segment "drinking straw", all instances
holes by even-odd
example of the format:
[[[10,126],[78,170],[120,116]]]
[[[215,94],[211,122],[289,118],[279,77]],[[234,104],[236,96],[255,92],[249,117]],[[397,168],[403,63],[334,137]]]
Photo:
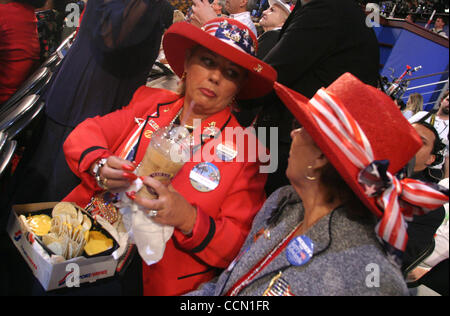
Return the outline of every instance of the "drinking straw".
[[[181,122],[181,126],[185,126],[185,122],[186,123],[188,118],[189,118],[194,106],[195,102],[193,101],[191,101],[191,102],[187,110],[187,111],[184,116],[182,121]]]

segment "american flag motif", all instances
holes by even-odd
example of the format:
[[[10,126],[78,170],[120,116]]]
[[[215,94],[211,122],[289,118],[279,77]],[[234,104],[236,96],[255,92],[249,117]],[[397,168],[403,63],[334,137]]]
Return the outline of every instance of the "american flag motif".
[[[282,273],[280,271],[271,281],[268,288],[266,290],[263,294],[263,296],[296,296],[291,292],[291,288],[289,284],[281,277]]]
[[[371,145],[365,134],[356,121],[341,103],[337,97],[327,93],[324,89],[320,89],[307,105],[317,124],[322,131],[350,161],[366,175],[358,177],[367,180],[359,182],[363,185],[368,198],[375,197],[378,205],[384,210],[382,217],[376,227],[376,233],[382,239],[398,250],[404,251],[408,240],[406,230],[407,226],[405,220],[411,220],[413,215],[420,215],[435,209],[448,202],[448,192],[447,195],[419,181],[411,179],[405,179],[399,180],[384,168],[377,168]],[[380,191],[379,182],[384,181],[385,187]],[[373,178],[373,184],[367,183],[369,178]]]
[[[239,50],[248,54],[255,56],[257,47],[257,42],[256,38],[253,38],[253,33],[246,29],[241,29],[236,25],[232,24],[225,20],[225,21],[214,22],[207,24],[205,24],[202,28],[204,31]]]

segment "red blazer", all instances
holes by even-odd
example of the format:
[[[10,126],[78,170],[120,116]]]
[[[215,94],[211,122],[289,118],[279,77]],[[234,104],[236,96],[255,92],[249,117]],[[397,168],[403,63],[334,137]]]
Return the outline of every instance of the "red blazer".
[[[27,78],[38,64],[40,56],[40,46],[37,29],[37,20],[32,6],[16,2],[12,2],[7,4],[0,4],[0,104],[7,101]]]
[[[214,277],[216,268],[222,269],[228,266],[241,247],[251,227],[252,220],[265,201],[264,186],[268,175],[259,173],[260,162],[250,153],[246,154],[246,159],[251,162],[222,161],[213,163],[220,171],[220,181],[217,188],[209,192],[200,192],[193,187],[189,178],[190,171],[200,162],[187,162],[172,181],[173,187],[198,209],[197,219],[191,236],[187,237],[176,229],[172,238],[168,241],[163,258],[156,264],[149,266],[143,263],[144,295],[179,295],[195,289],[202,283]],[[141,162],[155,125],[164,126],[171,122],[183,105],[184,99],[170,91],[145,87],[141,87],[136,92],[129,106],[105,116],[88,119],[79,125],[69,136],[64,144],[64,151],[69,165],[73,172],[81,178],[82,182],[63,200],[75,202],[84,207],[96,191],[101,191],[95,180],[88,172],[91,164],[100,158],[119,154],[132,134],[138,127],[137,121],[149,120],[141,132],[141,136],[136,154],[136,162]],[[227,127],[241,127],[228,108],[202,121],[202,130],[213,122],[222,132]],[[244,144],[234,140],[238,152],[245,152],[248,145],[255,141],[260,151],[262,147],[252,133]],[[214,149],[221,140],[210,138],[202,148]],[[201,149],[193,157],[198,159]]]

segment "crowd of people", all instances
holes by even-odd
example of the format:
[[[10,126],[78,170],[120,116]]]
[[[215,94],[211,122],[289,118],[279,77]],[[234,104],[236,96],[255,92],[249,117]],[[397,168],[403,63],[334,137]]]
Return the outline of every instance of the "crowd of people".
[[[402,0],[398,1],[392,1],[380,2],[385,5],[383,6],[384,14],[388,17],[404,19],[409,22],[420,25],[443,37],[448,38],[448,27],[445,26],[448,24],[448,13],[449,8],[447,3],[445,1],[417,0]],[[430,26],[431,22],[435,23],[433,27]],[[388,2],[390,5],[386,5]]]
[[[442,295],[448,294],[448,254],[449,92],[443,91],[437,111],[422,111],[423,97],[413,92],[404,108],[400,108],[379,86],[379,45],[373,29],[366,26],[366,16],[358,0],[271,0],[266,1],[242,0],[193,0],[189,2],[178,0],[86,0],[74,41],[48,85],[44,95],[45,110],[19,163],[8,179],[7,191],[0,193],[3,214],[14,204],[56,201],[71,202],[108,221],[115,229],[126,231],[123,204],[136,206],[130,216],[133,225],[170,227],[173,232],[157,250],[129,239],[114,276],[90,284],[45,293],[5,233],[6,223],[2,214],[2,244],[4,256],[0,289],[7,294],[38,295],[182,295],[195,296],[250,295],[415,295],[410,284],[439,273],[428,285]],[[41,55],[35,12],[46,4],[45,0],[0,0],[0,108],[39,64]],[[155,135],[165,127],[185,126],[191,147],[191,157],[175,175],[140,175],[147,148]],[[165,64],[180,80],[176,89],[153,88],[147,80],[155,61]],[[367,283],[367,266],[376,265],[381,278],[375,286]],[[226,137],[229,130],[239,130],[247,136],[244,143]],[[264,173],[264,151],[277,168]],[[155,194],[152,198],[135,193],[137,183]],[[422,258],[431,243],[436,246],[431,255]],[[438,16],[435,23],[436,32],[444,28]],[[160,250],[161,256],[156,260],[147,259]],[[260,18],[253,12],[262,7]]]

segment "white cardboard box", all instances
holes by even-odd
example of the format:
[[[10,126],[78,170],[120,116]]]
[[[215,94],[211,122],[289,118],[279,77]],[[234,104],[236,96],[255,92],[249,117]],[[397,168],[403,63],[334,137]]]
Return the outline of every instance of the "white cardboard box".
[[[46,291],[72,286],[76,286],[78,278],[80,284],[86,282],[95,282],[96,280],[113,276],[116,270],[117,262],[111,255],[94,257],[92,258],[79,257],[60,263],[51,263],[48,256],[42,255],[45,251],[39,243],[35,239],[35,235],[27,231],[22,228],[18,217],[21,215],[27,215],[37,211],[53,208],[59,202],[47,202],[41,203],[14,205],[8,222],[7,231],[13,243],[29,266],[35,276]]]

